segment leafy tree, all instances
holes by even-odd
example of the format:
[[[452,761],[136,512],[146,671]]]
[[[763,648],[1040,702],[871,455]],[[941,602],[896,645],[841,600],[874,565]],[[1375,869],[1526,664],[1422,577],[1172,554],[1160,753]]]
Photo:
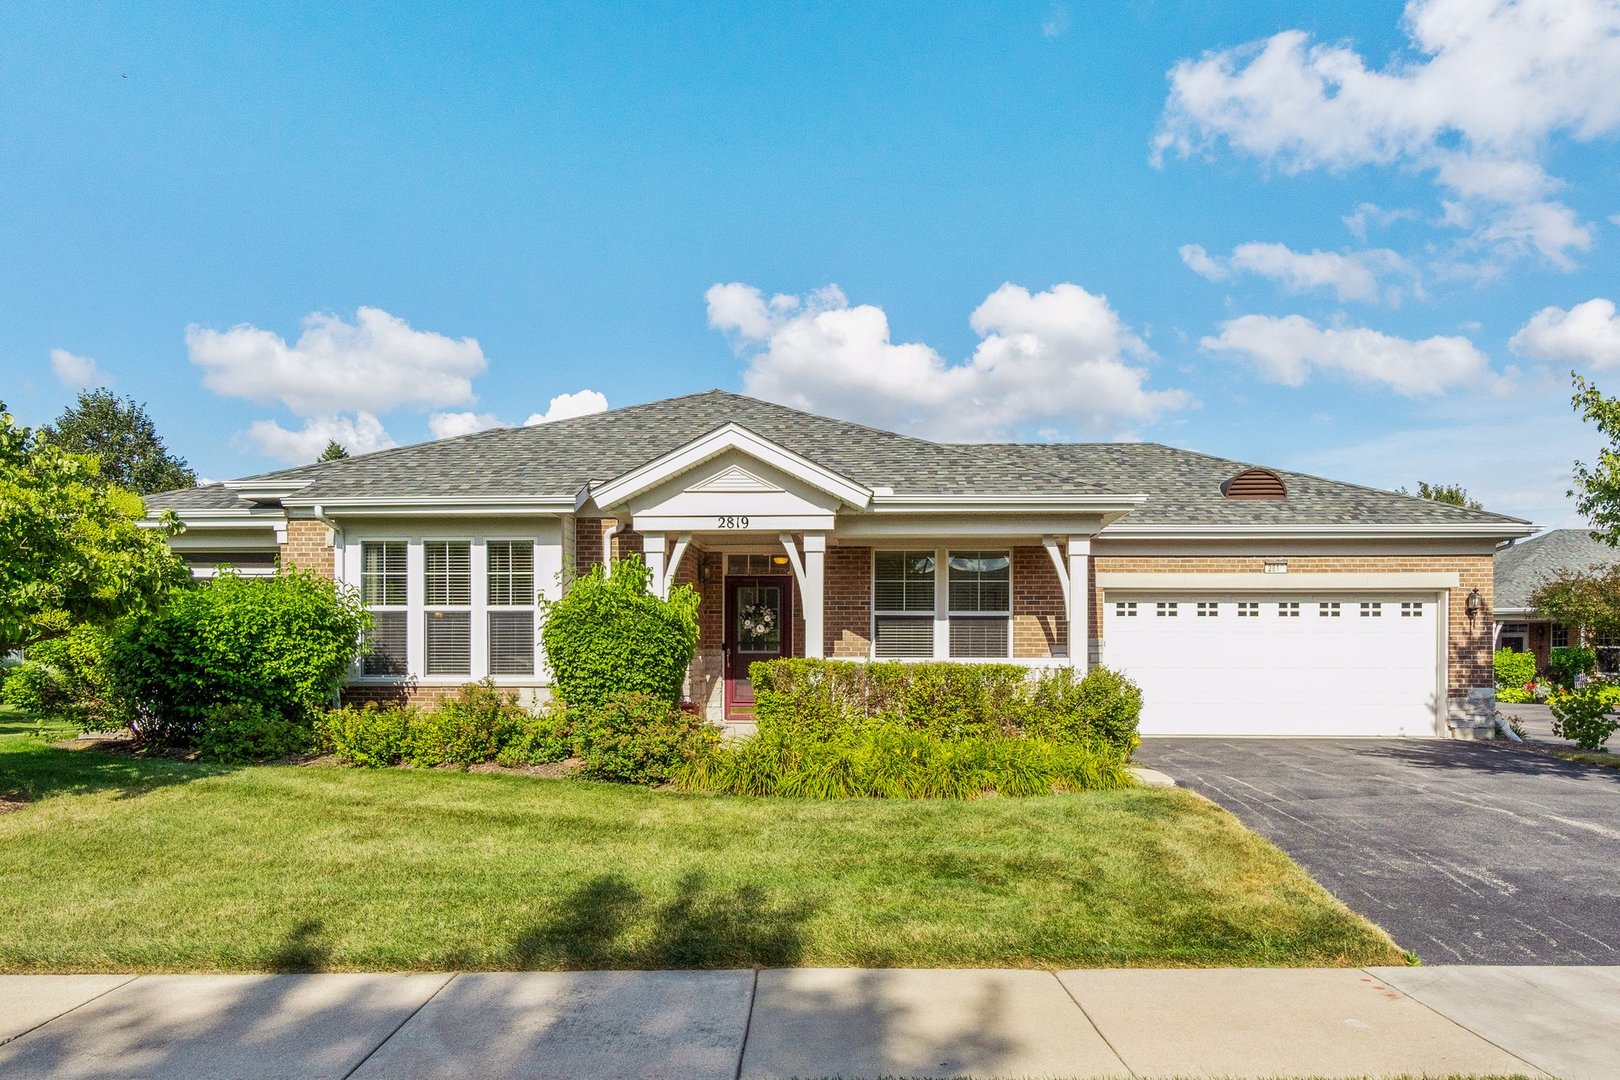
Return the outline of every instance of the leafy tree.
[[[96,459],[67,452],[17,423],[0,403],[0,584],[0,654],[64,635],[81,623],[104,625],[123,615],[142,613],[155,607],[169,590],[190,581],[185,566],[165,540],[181,527],[171,513],[155,529],[141,527],[144,509],[140,496],[102,479]]]
[[[80,392],[75,404],[66,409],[54,424],[40,429],[42,438],[72,453],[94,456],[100,463],[100,474],[105,480],[140,494],[194,486],[197,477],[184,460],[169,453],[143,405],[130,398],[121,399],[106,389]]]
[[[1484,509],[1480,502],[1469,497],[1468,492],[1459,484],[1431,484],[1425,481],[1419,481],[1416,496],[1428,500],[1475,510]],[[1401,494],[1413,494],[1403,487],[1396,490]]]
[[[346,448],[334,440],[330,440],[318,458],[317,462],[324,462],[345,459],[350,456]]]
[[[1551,620],[1576,629],[1579,640],[1584,641],[1595,635],[1620,635],[1620,565],[1598,566],[1581,570],[1562,570],[1548,576],[1532,595],[1531,605]]]
[[[1575,391],[1571,405],[1587,421],[1595,425],[1606,444],[1599,449],[1596,464],[1590,465],[1577,461],[1574,467],[1573,488],[1567,493],[1576,498],[1577,509],[1591,524],[1594,537],[1612,546],[1620,545],[1620,400],[1605,397],[1596,386],[1577,373],[1571,372]]]

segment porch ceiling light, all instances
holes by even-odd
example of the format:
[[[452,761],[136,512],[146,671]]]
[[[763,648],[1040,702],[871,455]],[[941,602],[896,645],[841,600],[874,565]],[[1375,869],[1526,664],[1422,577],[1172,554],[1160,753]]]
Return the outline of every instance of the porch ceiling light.
[[[1465,602],[1466,611],[1470,618],[1479,615],[1483,607],[1483,597],[1477,588],[1474,588],[1468,595]]]
[[[786,555],[775,555],[771,557],[773,565],[780,566],[784,566],[788,564],[789,560]]]

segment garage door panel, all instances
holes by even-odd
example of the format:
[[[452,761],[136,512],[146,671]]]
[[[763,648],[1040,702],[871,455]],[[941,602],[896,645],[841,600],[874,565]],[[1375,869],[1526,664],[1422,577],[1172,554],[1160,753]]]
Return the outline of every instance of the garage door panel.
[[[1143,734],[1362,735],[1432,735],[1435,730],[1437,671],[1436,639],[1438,607],[1431,598],[1402,615],[1403,598],[1386,596],[1333,597],[1279,594],[1268,596],[1202,597],[1214,613],[1198,615],[1197,600],[1177,599],[1175,613],[1159,606],[1164,596],[1108,597],[1104,607],[1103,662],[1130,675],[1144,690],[1142,729]],[[1121,599],[1136,601],[1134,617],[1116,606]],[[1254,614],[1239,614],[1239,603],[1260,605]]]

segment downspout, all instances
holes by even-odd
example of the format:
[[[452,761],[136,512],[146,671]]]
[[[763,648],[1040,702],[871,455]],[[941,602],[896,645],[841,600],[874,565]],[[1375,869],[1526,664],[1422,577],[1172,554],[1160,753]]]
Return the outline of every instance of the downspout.
[[[626,528],[626,522],[616,517],[614,523],[604,535],[603,540],[603,567],[604,577],[611,577],[611,569],[613,560],[612,549],[613,540]]]

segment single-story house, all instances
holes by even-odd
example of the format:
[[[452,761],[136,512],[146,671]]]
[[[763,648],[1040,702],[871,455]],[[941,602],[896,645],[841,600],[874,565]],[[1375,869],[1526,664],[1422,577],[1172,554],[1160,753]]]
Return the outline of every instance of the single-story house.
[[[1496,554],[1494,566],[1495,623],[1496,647],[1534,654],[1539,671],[1545,672],[1551,649],[1578,644],[1574,630],[1553,621],[1534,609],[1533,596],[1538,588],[1563,573],[1573,573],[1620,563],[1620,551],[1594,538],[1588,529],[1559,529],[1503,547]],[[1596,647],[1601,671],[1612,673],[1620,670],[1620,643],[1603,637],[1588,642]]]
[[[150,514],[173,509],[189,527],[172,542],[200,575],[226,564],[267,573],[278,560],[326,573],[355,587],[377,621],[371,650],[347,685],[349,699],[430,699],[486,675],[533,701],[547,692],[536,596],[556,596],[563,572],[635,550],[643,554],[659,590],[690,583],[702,594],[700,642],[688,692],[714,722],[746,726],[753,715],[749,663],[780,655],[1118,667],[1144,688],[1143,733],[1222,735],[1431,735],[1486,733],[1492,711],[1492,557],[1498,544],[1534,531],[1523,520],[1152,444],[948,444],[895,434],[717,390],[532,427],[494,430],[151,496]]]

